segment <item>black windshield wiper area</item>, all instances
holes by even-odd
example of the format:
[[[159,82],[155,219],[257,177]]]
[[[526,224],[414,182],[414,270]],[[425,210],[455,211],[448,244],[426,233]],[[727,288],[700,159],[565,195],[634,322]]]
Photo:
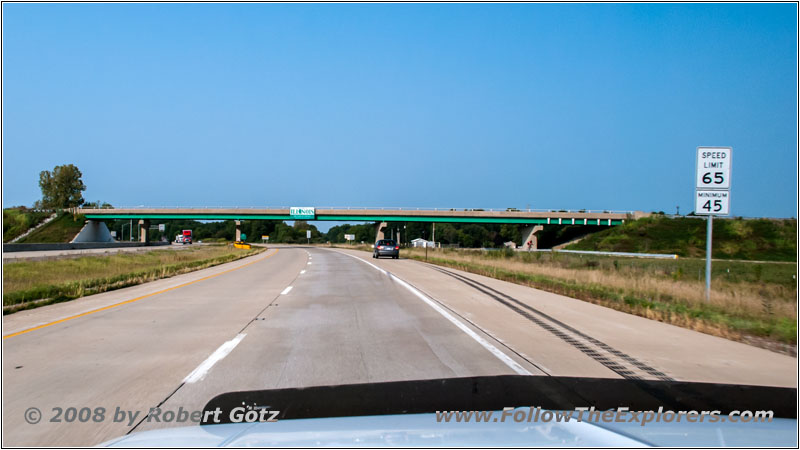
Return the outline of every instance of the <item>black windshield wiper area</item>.
[[[541,376],[501,375],[488,376],[306,387],[224,393],[213,398],[204,406],[204,411],[222,411],[215,416],[204,412],[201,425],[230,423],[230,410],[243,407],[281,411],[275,418],[280,420],[398,414],[433,413],[437,411],[462,411],[501,410],[505,407],[538,407],[551,410],[572,410],[579,407],[593,407],[598,410],[626,407],[634,411],[657,411],[659,407],[674,411],[718,411],[723,415],[735,410],[772,410],[776,418],[797,418],[796,388],[652,380]]]

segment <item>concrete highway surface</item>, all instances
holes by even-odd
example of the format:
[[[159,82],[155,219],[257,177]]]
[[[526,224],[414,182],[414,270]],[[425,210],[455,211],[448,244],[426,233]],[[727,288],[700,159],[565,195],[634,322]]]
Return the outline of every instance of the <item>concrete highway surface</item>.
[[[146,252],[160,250],[178,250],[192,248],[192,245],[172,244],[167,246],[123,247],[84,249],[46,250],[7,252],[3,253],[3,263],[25,261],[29,261],[53,259],[83,257],[81,256],[105,256],[116,253],[125,253]],[[195,243],[194,246],[201,245],[205,245]]]
[[[164,411],[198,411],[215,395],[231,391],[470,376],[508,374],[660,379],[796,387],[797,362],[795,358],[608,309],[578,300],[472,274],[409,260],[374,260],[369,253],[350,250],[286,246],[231,263],[175,277],[9,315],[3,318],[3,387],[2,442],[4,446],[94,445],[130,432],[192,424],[165,424],[142,420],[150,408],[158,406]],[[91,408],[89,421],[53,422],[55,408]],[[140,412],[136,417],[114,415],[117,410]],[[101,416],[95,408],[106,408]]]

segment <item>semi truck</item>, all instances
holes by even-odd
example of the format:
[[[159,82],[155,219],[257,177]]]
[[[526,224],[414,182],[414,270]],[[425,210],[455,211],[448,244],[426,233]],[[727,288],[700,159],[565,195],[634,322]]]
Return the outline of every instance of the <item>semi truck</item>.
[[[182,233],[176,236],[175,243],[188,244],[192,244],[192,230],[182,230]]]

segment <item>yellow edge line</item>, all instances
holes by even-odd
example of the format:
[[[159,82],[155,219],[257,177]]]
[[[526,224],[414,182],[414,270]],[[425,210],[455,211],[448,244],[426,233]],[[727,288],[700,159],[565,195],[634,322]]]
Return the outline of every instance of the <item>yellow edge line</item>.
[[[3,340],[57,324],[95,313],[131,303],[150,297],[206,280],[237,270],[265,260],[277,254],[278,249],[274,249],[276,251],[265,257],[234,268],[230,269],[192,281],[172,287],[131,299],[71,316],[41,325],[3,336]]]

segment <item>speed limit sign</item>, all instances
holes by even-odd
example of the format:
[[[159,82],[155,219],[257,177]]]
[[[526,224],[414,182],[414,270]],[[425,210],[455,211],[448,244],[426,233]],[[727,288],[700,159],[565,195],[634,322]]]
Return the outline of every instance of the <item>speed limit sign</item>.
[[[698,147],[697,152],[696,189],[730,189],[730,184],[732,149],[729,147]]]
[[[695,214],[702,215],[729,215],[732,153],[732,147],[697,147],[696,174]]]
[[[706,285],[705,292],[706,302],[710,301],[711,285],[711,272],[713,221],[714,216],[725,216],[730,214],[730,184],[732,153],[732,147],[697,147],[696,169],[695,214],[707,216],[706,263]]]

